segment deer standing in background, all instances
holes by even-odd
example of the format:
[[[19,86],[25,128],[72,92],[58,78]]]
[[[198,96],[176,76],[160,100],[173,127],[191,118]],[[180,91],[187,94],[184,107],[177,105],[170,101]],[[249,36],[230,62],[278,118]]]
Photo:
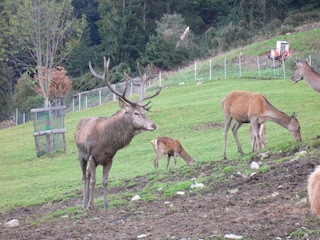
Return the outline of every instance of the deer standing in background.
[[[227,134],[233,119],[236,121],[232,129],[233,134],[240,154],[244,154],[239,141],[237,132],[243,123],[251,123],[252,127],[252,133],[254,140],[258,145],[258,152],[261,148],[261,142],[259,134],[259,126],[267,120],[274,122],[287,129],[294,139],[300,142],[301,140],[300,129],[300,125],[294,113],[290,116],[275,108],[262,94],[245,91],[232,91],[221,101],[224,114],[224,142],[223,159],[226,159],[226,150]],[[254,146],[252,146],[251,152],[254,152]]]
[[[266,132],[266,127],[264,123],[263,123],[261,124],[260,124],[259,128],[259,132],[258,132],[261,144],[261,148],[265,148],[266,146],[265,134]],[[256,142],[254,137],[252,125],[250,125],[249,130],[250,135],[251,139],[251,145],[254,149],[254,151],[258,149],[259,144]]]
[[[152,140],[151,143],[152,144],[156,154],[156,156],[154,160],[154,168],[158,168],[158,162],[161,157],[162,156],[166,154],[168,155],[167,158],[167,169],[171,161],[170,160],[171,156],[175,157],[174,158],[174,163],[176,167],[176,158],[179,156],[183,158],[188,165],[192,165],[196,161],[191,157],[190,157],[186,151],[184,149],[179,141],[180,140],[170,138],[168,137],[159,137]]]
[[[292,81],[296,83],[301,80],[304,79],[310,87],[311,87],[316,91],[319,93],[320,93],[320,75],[317,73],[312,69],[307,61],[303,61],[296,59],[298,60],[294,60],[296,64],[293,75],[291,79]]]
[[[94,117],[82,119],[78,125],[76,130],[75,139],[76,145],[78,149],[78,157],[82,171],[83,191],[83,207],[88,209],[93,207],[93,200],[94,190],[96,183],[96,169],[98,165],[103,165],[103,176],[102,180],[103,186],[104,208],[108,207],[107,195],[108,175],[112,164],[113,158],[117,151],[128,145],[135,135],[146,130],[151,131],[156,130],[156,125],[145,115],[145,110],[150,110],[147,106],[150,102],[142,105],[142,101],[152,98],[160,93],[161,89],[152,95],[145,97],[143,91],[138,101],[134,102],[129,100],[126,96],[126,92],[128,84],[128,77],[125,88],[122,94],[113,89],[108,79],[108,73],[110,58],[107,62],[104,57],[104,75],[98,75],[93,69],[89,61],[90,70],[93,75],[103,80],[112,93],[119,97],[119,104],[121,109],[109,118],[100,118]],[[141,84],[145,84],[145,79],[141,79]],[[141,75],[140,68],[138,73]]]

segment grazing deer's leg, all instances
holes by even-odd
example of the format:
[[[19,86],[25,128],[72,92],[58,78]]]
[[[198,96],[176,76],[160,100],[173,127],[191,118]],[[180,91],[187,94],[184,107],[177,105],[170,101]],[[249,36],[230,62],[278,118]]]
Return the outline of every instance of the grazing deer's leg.
[[[252,128],[253,142],[252,148],[251,152],[253,153],[255,150],[256,148],[258,152],[259,151],[261,150],[261,140],[259,134],[259,130],[260,124],[256,121],[252,121],[251,124]]]
[[[106,165],[103,166],[103,176],[102,180],[103,186],[104,205],[104,209],[107,209],[108,207],[107,191],[108,181],[108,176],[110,169],[112,165],[112,160],[109,160]]]
[[[239,141],[237,132],[240,127],[241,127],[242,123],[238,122],[236,122],[233,127],[232,130],[238,149],[238,152],[242,155],[243,153],[240,142]]]
[[[158,154],[157,154],[154,160],[154,168],[157,169],[158,167],[158,162],[160,158],[162,155]]]
[[[224,144],[223,159],[226,159],[226,144],[228,131],[230,127],[232,119],[232,117],[230,116],[225,115],[224,124]]]
[[[174,163],[176,167],[176,159],[178,154],[175,152],[174,153]]]
[[[167,169],[168,169],[170,162],[171,155],[169,153],[167,156]]]
[[[89,190],[89,199],[87,207],[89,210],[89,208],[93,208],[94,204],[93,203],[93,198],[94,192],[96,181],[96,164],[93,159],[91,155],[89,158],[89,162],[88,163],[89,165],[87,169],[87,175],[91,175],[91,179],[89,177],[88,181],[90,179],[90,182],[91,188],[87,190]]]

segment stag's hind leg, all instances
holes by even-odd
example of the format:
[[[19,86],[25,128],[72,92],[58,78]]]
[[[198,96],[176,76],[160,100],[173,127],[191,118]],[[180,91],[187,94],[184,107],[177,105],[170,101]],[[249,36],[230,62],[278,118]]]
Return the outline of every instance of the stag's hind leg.
[[[94,204],[93,203],[94,191],[96,183],[96,164],[93,159],[91,155],[89,158],[87,170],[86,171],[87,175],[87,179],[88,183],[87,182],[88,188],[89,197],[88,201],[87,208],[93,208]],[[90,189],[89,185],[90,183],[91,187]]]
[[[90,173],[87,172],[87,160],[79,156],[79,160],[82,171],[83,177],[82,176],[83,192],[83,207],[87,209],[89,197],[89,187]]]

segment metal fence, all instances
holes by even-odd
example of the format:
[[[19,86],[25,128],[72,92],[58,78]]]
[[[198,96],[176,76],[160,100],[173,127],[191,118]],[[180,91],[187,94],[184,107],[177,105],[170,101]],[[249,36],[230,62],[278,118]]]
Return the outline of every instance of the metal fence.
[[[158,76],[148,82],[147,90],[153,90],[160,86],[172,86],[184,83],[203,81],[211,81],[220,79],[235,78],[252,78],[277,79],[289,78],[291,77],[295,64],[292,60],[293,56],[285,61],[273,61],[269,59],[267,55],[255,56],[250,56],[240,54],[231,58],[221,58],[217,57],[210,59],[193,61],[195,62],[184,68],[169,72],[160,72]],[[103,87],[89,91],[80,92],[69,97],[71,99],[66,107],[66,112],[72,112],[79,111],[100,105],[110,101],[116,101],[115,97],[107,87]],[[311,54],[301,54],[300,56],[296,56],[301,60],[308,60],[315,71],[320,73],[320,56],[315,56]],[[17,124],[21,124],[31,120],[31,113],[20,113],[17,109],[16,116],[13,117]],[[128,91],[128,96],[135,94],[140,92],[140,87],[133,84],[130,84]],[[122,92],[126,84],[122,82],[112,86],[119,92]],[[175,74],[174,78],[169,77],[173,74]]]
[[[209,81],[214,80],[232,78],[244,78],[248,77],[252,78],[277,79],[289,78],[291,77],[295,64],[290,58],[285,61],[279,61],[271,60],[266,56],[246,56],[240,55],[230,59],[226,59],[226,58],[218,60],[212,59],[202,61],[200,60],[195,62],[184,69],[175,71],[176,72],[159,73],[159,76],[149,81],[148,89],[154,88],[165,85],[166,86],[178,85],[187,82]],[[115,97],[107,87],[96,89],[89,91],[83,92],[73,95],[72,106],[68,107],[67,111],[79,111],[103,104],[103,103],[116,100]],[[315,71],[320,72],[320,58],[314,57],[307,55],[298,59],[307,59]],[[140,87],[130,84],[130,91],[129,96],[140,92]],[[119,83],[112,86],[119,92],[122,92],[126,83]],[[175,74],[176,78],[170,78],[171,74]],[[175,79],[181,79],[178,81]]]

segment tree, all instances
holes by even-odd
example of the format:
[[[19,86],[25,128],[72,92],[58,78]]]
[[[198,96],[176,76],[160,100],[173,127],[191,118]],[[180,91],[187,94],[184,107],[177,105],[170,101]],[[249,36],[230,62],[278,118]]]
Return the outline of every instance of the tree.
[[[0,60],[0,121],[7,120],[10,114],[10,109],[12,97],[11,96],[11,88],[8,75],[7,72],[8,71],[6,66]]]
[[[50,105],[49,98],[49,94],[51,82],[52,69],[63,61],[73,48],[79,41],[83,30],[85,26],[85,18],[77,19],[74,15],[71,0],[14,0],[9,3],[11,11],[10,24],[11,34],[20,37],[16,40],[25,48],[34,61],[38,78],[38,83],[44,98],[44,106],[47,107]],[[43,74],[42,69],[45,69],[45,74]]]
[[[67,71],[62,67],[58,66],[53,69],[52,68],[51,81],[50,88],[48,92],[49,99],[50,98],[52,98],[56,100],[56,104],[60,106],[60,100],[68,94],[71,89],[72,83],[70,79],[69,79],[67,75]],[[37,75],[35,75],[34,78],[36,80],[36,84],[35,89],[37,93],[43,96],[44,94],[42,89],[40,83],[39,79]],[[46,71],[44,67],[42,69],[42,76],[44,76],[44,79],[47,79],[46,75],[45,75],[47,71]]]

